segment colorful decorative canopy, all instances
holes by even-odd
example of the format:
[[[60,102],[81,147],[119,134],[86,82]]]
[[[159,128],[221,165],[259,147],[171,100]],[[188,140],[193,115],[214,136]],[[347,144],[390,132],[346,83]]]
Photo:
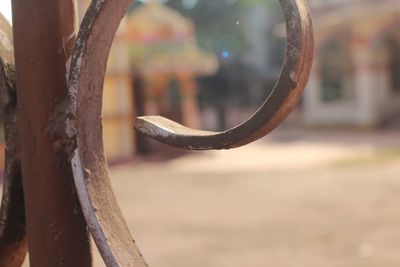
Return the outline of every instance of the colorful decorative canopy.
[[[120,34],[122,38],[126,38],[129,43],[130,58],[134,69],[144,74],[164,74],[171,75],[185,73],[198,76],[201,75],[209,75],[215,73],[218,68],[218,61],[215,55],[207,52],[198,47],[196,42],[194,26],[191,20],[184,17],[176,11],[156,1],[152,1],[134,10],[127,18],[126,23],[126,31]]]

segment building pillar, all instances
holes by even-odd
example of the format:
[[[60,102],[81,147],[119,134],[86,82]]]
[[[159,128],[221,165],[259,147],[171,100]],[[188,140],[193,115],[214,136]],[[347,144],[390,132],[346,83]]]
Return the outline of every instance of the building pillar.
[[[193,77],[189,76],[182,76],[178,78],[181,91],[181,102],[182,122],[185,126],[193,128],[200,128],[200,117],[198,103],[197,98],[198,92],[198,88],[196,83]]]
[[[145,98],[144,113],[147,115],[159,115],[160,113],[160,109],[159,102],[160,94],[161,88],[160,90],[159,85],[155,80],[154,76],[148,75],[150,76],[145,77]]]
[[[372,59],[372,66],[374,74],[373,79],[374,79],[373,84],[375,88],[375,92],[377,100],[377,109],[379,112],[379,116],[386,116],[389,111],[390,114],[391,105],[387,104],[392,102],[391,100],[392,90],[390,82],[389,65],[390,56],[384,43],[373,48]]]
[[[371,67],[371,58],[370,56],[371,52],[369,48],[368,42],[364,41],[360,42],[356,42],[352,47],[352,53],[354,65],[354,81],[356,101],[356,105],[355,124],[362,126],[375,126],[378,122],[378,117],[377,110],[378,100],[376,97],[376,91],[374,86],[373,75],[373,71]]]
[[[304,103],[304,122],[307,124],[311,124],[315,123],[314,114],[319,112],[319,108],[321,104],[321,83],[319,69],[319,65],[315,56],[314,61],[310,76],[304,95],[303,99]]]

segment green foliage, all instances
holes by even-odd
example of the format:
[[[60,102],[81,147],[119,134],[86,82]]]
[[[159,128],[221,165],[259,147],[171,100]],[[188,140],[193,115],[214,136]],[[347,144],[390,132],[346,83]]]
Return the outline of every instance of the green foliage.
[[[244,6],[250,6],[256,4],[264,3],[269,4],[274,4],[274,3],[279,1],[276,0],[240,0],[239,3]]]
[[[245,50],[247,45],[243,25],[243,18],[248,15],[247,10],[255,5],[267,5],[268,8],[279,9],[279,4],[278,0],[168,0],[164,1],[166,5],[176,10],[184,16],[190,18],[194,23],[196,27],[196,36],[198,40],[199,46],[207,50],[216,54],[222,58],[224,54],[228,53],[230,58],[234,59],[239,56]],[[132,8],[141,4],[140,2],[136,1]]]
[[[205,0],[199,0],[194,7],[189,9],[185,7],[182,0],[171,0],[166,4],[177,10],[183,15],[192,19],[196,26],[196,34],[198,39],[199,45],[207,50],[215,53],[219,55],[227,51],[233,56],[238,56],[246,44],[244,38],[242,28],[240,24],[243,15],[244,7],[241,3],[241,1]]]

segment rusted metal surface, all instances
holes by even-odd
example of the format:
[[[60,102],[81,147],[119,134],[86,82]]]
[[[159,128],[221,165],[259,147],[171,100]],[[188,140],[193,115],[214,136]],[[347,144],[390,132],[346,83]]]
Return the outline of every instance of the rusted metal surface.
[[[73,49],[76,31],[75,5],[74,0],[14,0],[12,4],[16,75],[18,116],[18,136],[20,148],[27,232],[31,267],[45,267],[68,266],[91,267],[90,243],[86,224],[74,188],[72,173],[66,155],[57,150],[59,142],[58,137],[58,130],[55,125],[60,115],[56,110],[57,104],[65,100],[68,93],[67,87],[66,66]]]
[[[71,63],[69,79],[69,92],[66,112],[63,123],[64,135],[62,139],[64,151],[70,158],[76,188],[83,211],[91,233],[105,262],[108,267],[124,266],[147,266],[128,230],[111,188],[103,145],[102,128],[102,99],[104,78],[109,51],[120,21],[131,4],[131,0],[93,0],[81,25]],[[236,128],[220,133],[207,132],[189,129],[163,118],[157,117],[146,117],[138,118],[135,125],[138,130],[160,141],[178,147],[198,150],[231,148],[246,144],[263,136],[276,127],[288,114],[298,101],[305,86],[310,71],[313,53],[313,35],[310,15],[305,0],[280,0],[286,19],[288,35],[287,53],[281,75],[273,92],[258,111],[247,121]]]
[[[286,22],[287,36],[287,49],[283,67],[279,78],[275,87],[272,92],[263,104],[253,116],[240,125],[231,129],[221,132],[214,132],[195,130],[184,126],[160,116],[147,116],[137,118],[135,125],[136,129],[142,133],[161,142],[175,147],[196,150],[223,149],[228,149],[244,145],[263,137],[274,129],[283,121],[298,102],[304,89],[309,76],[312,64],[314,43],[313,36],[312,22],[308,8],[304,0],[280,0]]]
[[[0,213],[0,267],[17,267],[21,266],[27,253],[27,243],[25,225],[25,215],[24,198],[22,184],[22,175],[19,151],[17,121],[17,100],[14,71],[14,60],[12,42],[13,44],[11,27],[4,17],[0,14],[0,100],[3,113],[3,119],[5,135],[5,161],[2,199]]]

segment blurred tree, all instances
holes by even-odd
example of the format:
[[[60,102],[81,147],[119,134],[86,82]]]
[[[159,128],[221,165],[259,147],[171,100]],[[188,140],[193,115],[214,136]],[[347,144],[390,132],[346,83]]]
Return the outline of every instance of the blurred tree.
[[[175,9],[183,15],[192,19],[196,27],[196,34],[200,46],[211,52],[215,53],[222,59],[227,57],[234,58],[240,56],[240,52],[246,47],[246,43],[241,22],[241,18],[246,15],[246,9],[255,5],[267,5],[273,8],[279,7],[278,1],[272,0],[183,0],[163,0],[165,4]],[[141,4],[147,1],[137,1],[132,5],[132,9]]]

